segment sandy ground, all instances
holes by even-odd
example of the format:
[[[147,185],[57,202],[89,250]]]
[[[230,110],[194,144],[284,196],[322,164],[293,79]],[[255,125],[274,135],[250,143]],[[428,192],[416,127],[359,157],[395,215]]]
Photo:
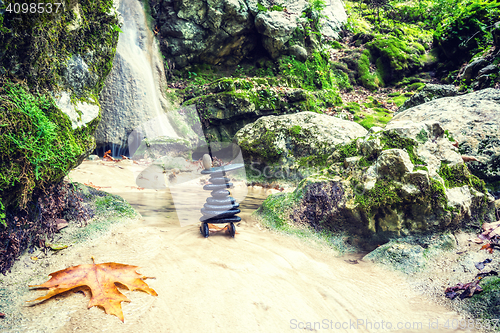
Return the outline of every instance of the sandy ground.
[[[102,237],[67,249],[51,256],[42,270],[47,274],[67,267],[91,262],[91,256],[95,257],[97,263],[112,262],[141,266],[139,273],[156,278],[145,280],[158,294],[157,298],[138,291],[123,291],[132,302],[122,304],[125,320],[124,324],[115,316],[106,315],[102,309],[95,307],[87,310],[88,298],[79,293],[69,293],[38,304],[19,307],[23,320],[19,326],[5,330],[9,332],[291,332],[297,331],[344,332],[451,332],[443,326],[447,320],[462,319],[455,313],[431,302],[411,290],[402,276],[361,260],[356,264],[350,264],[326,248],[311,245],[300,240],[263,229],[245,210],[241,215],[243,220],[237,227],[238,233],[235,238],[217,234],[205,239],[199,234],[199,224],[180,227],[178,218],[165,218],[173,212],[164,212],[161,219],[157,213],[148,215],[148,202],[153,203],[158,191],[137,189],[129,170],[105,165],[100,162],[85,162],[70,174],[71,180],[86,183],[92,183],[114,193],[128,193],[135,198],[143,196],[145,205],[136,205],[146,218],[130,224],[118,226]],[[23,296],[26,301],[44,295],[45,291],[27,291]],[[43,279],[34,283],[44,283]]]

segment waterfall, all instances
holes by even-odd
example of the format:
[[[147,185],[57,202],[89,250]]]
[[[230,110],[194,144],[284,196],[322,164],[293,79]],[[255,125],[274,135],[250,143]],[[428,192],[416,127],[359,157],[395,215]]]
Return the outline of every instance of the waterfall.
[[[135,129],[146,123],[153,124],[140,130],[145,137],[151,138],[159,135],[174,138],[180,137],[164,113],[172,108],[162,94],[162,88],[166,82],[162,62],[157,43],[152,33],[148,27],[144,10],[139,0],[119,0],[118,10],[122,25],[112,70],[105,82],[105,87],[100,95],[101,111],[101,121],[96,131],[97,151],[100,152],[113,148],[111,153],[120,155],[128,153],[128,135]],[[147,122],[152,119],[158,119],[157,121]]]

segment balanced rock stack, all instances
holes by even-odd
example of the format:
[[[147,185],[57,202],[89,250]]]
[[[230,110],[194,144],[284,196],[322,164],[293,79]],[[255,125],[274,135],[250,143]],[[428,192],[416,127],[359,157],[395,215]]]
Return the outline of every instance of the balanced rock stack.
[[[226,172],[242,168],[244,164],[236,164],[213,168],[211,158],[208,154],[204,154],[202,162],[205,169],[201,173],[210,175],[209,181],[211,184],[204,185],[203,189],[211,191],[211,197],[207,198],[206,202],[201,210],[203,216],[199,219],[202,223],[200,230],[203,236],[208,238],[209,234],[208,223],[228,223],[228,231],[233,238],[236,232],[234,223],[241,221],[241,217],[234,216],[240,212],[239,205],[235,200],[227,189],[234,185],[229,182],[229,178],[225,177]]]

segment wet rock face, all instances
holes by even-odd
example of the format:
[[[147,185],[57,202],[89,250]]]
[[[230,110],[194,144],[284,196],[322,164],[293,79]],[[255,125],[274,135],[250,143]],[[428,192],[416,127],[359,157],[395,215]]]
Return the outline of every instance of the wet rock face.
[[[483,183],[469,171],[463,161],[457,148],[452,145],[439,123],[423,122],[374,132],[370,131],[365,135],[346,144],[335,145],[333,154],[327,159],[329,167],[304,179],[294,192],[268,198],[264,203],[260,212],[265,218],[269,212],[282,211],[283,224],[291,220],[296,224],[311,225],[317,230],[348,233],[354,239],[378,243],[386,241],[392,237],[454,229],[474,224],[480,219],[491,221],[495,219],[493,197],[487,193]],[[377,149],[366,149],[366,147],[377,147]],[[281,207],[280,202],[286,203]]]
[[[308,23],[307,19],[301,17],[303,12],[311,5],[306,0],[280,1],[232,0],[213,0],[206,2],[195,0],[161,0],[152,4],[152,14],[156,20],[157,30],[159,34],[162,53],[172,61],[171,67],[182,68],[190,64],[197,63],[236,65],[245,57],[250,55],[254,49],[263,47],[272,58],[292,52],[297,53],[296,49],[290,51],[290,41],[296,29],[304,29]],[[330,38],[338,38],[338,28],[348,20],[341,1],[336,0],[330,2],[323,11],[323,15],[319,20],[323,35]]]
[[[311,112],[301,112],[296,114],[277,116],[265,116],[239,130],[234,137],[234,143],[241,147],[246,164],[258,173],[266,171],[264,177],[279,178],[285,178],[289,175],[302,178],[305,174],[309,174],[320,165],[324,165],[328,157],[334,150],[336,144],[345,143],[367,132],[363,127],[356,123],[325,115]]]
[[[66,65],[63,69],[64,76],[64,80],[65,84],[70,91],[74,91],[77,95],[81,95],[85,88],[90,89],[96,84],[98,79],[95,73],[90,72],[88,65],[83,58],[78,55],[73,55],[68,61]]]
[[[401,125],[416,123],[424,121],[432,121],[439,122],[445,131],[449,132],[448,138],[452,141],[457,141],[461,154],[474,157],[480,161],[467,163],[468,167],[473,174],[484,180],[496,196],[500,196],[500,121],[500,90],[489,88],[461,96],[441,98],[406,110],[397,114],[387,125],[388,129],[403,126]]]
[[[494,41],[494,43],[496,46],[500,46],[500,21],[499,21],[494,24],[494,29],[493,27],[492,33]]]

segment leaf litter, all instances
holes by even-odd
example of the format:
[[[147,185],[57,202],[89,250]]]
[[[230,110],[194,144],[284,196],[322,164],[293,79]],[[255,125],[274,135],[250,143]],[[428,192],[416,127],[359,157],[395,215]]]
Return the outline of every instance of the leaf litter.
[[[446,297],[454,300],[458,295],[460,299],[469,298],[475,294],[483,291],[482,287],[479,285],[483,278],[490,276],[499,276],[496,271],[490,270],[492,271],[478,273],[475,277],[473,281],[464,284],[459,282],[455,286],[446,288],[445,293]],[[499,242],[500,238],[500,221],[496,222],[482,224],[483,231],[474,241],[479,244],[480,244],[486,241],[488,242],[481,247],[481,250],[486,249],[491,255],[495,248],[499,250],[500,246]],[[493,260],[488,258],[481,262],[475,263],[475,267],[481,272],[487,265],[491,263]],[[463,290],[463,292],[459,294],[458,292]]]

